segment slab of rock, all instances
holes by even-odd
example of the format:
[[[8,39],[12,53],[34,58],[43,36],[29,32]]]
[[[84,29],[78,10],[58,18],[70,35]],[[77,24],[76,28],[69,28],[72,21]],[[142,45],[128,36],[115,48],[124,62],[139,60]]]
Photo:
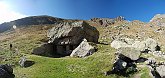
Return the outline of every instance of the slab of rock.
[[[95,52],[95,48],[91,45],[88,43],[86,39],[84,39],[77,48],[73,50],[70,56],[73,57],[83,57],[93,54]]]
[[[97,43],[98,41],[99,35],[99,31],[94,27],[89,25],[87,22],[83,21],[73,21],[71,22],[64,22],[60,24],[56,25],[52,29],[48,31],[47,35],[49,39],[48,43],[51,44],[53,44],[53,51],[54,53],[52,54],[57,54],[61,56],[66,56],[70,55],[75,48],[79,46],[79,44],[83,41],[84,37],[88,42],[92,42]]]
[[[141,54],[141,52],[140,51],[135,49],[136,48],[130,47],[123,47],[121,48],[118,49],[119,56],[120,54],[119,58],[125,59],[123,58],[126,57],[132,60],[136,60],[139,59],[139,58]],[[125,57],[122,57],[123,56]]]
[[[81,43],[84,38],[88,40],[89,42],[93,42],[97,43],[98,41],[99,36],[99,32],[96,28],[91,26],[87,23],[84,21],[80,21],[78,22],[69,22],[65,23],[67,22],[58,25],[54,27],[50,30],[49,31],[47,35],[49,39],[49,43],[53,43],[57,45],[76,45]]]

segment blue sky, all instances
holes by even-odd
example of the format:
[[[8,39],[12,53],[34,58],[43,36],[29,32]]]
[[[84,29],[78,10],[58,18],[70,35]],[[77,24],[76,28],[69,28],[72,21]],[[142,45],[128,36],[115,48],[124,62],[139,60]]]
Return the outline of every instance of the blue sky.
[[[146,22],[147,22],[156,14],[165,14],[165,0],[0,0],[0,5],[3,4],[8,5],[7,9],[11,10],[10,11],[15,13],[19,15],[20,13],[20,17],[17,18],[19,18],[28,16],[41,15],[48,15],[56,17],[71,19],[83,19],[87,20],[94,17],[107,18],[113,18],[119,16],[123,16],[128,20],[132,21],[133,20],[140,20]],[[2,14],[0,14],[0,22]],[[4,8],[0,8],[0,10],[2,9]],[[17,15],[13,15],[13,17],[15,16]]]

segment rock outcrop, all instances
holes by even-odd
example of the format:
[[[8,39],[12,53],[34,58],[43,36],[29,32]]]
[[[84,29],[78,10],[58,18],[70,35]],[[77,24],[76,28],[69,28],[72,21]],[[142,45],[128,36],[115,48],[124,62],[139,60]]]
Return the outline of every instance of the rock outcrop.
[[[49,31],[47,37],[48,35],[49,41],[48,43],[53,44],[55,49],[56,53],[63,55],[70,55],[73,50],[82,42],[84,38],[88,41],[91,42],[97,43],[98,41],[99,36],[99,32],[96,28],[91,26],[87,23],[84,21],[81,21],[77,22],[68,22],[60,24],[54,27],[50,30]]]
[[[73,57],[83,57],[88,56],[94,53],[95,51],[95,47],[91,45],[90,46],[90,42],[89,44],[86,39],[84,39],[77,48],[75,48],[72,52],[70,56]]]
[[[96,23],[97,23],[103,26],[106,26],[114,24],[116,21],[121,21],[125,20],[124,17],[120,16],[119,17],[111,19],[112,18],[93,18],[89,20]]]

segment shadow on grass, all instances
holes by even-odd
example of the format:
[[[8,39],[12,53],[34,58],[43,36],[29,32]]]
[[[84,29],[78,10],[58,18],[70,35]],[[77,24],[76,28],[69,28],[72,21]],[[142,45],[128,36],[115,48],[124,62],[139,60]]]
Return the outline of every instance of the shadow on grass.
[[[26,68],[31,66],[35,64],[35,62],[33,61],[28,60],[26,61],[25,62],[25,66],[24,67]]]

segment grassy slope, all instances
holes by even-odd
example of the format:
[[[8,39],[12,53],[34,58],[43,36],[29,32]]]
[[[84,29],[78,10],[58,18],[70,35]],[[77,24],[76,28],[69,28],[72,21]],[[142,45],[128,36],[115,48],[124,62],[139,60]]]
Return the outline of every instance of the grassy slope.
[[[29,78],[67,78],[65,77],[72,78],[95,78],[93,77],[105,78],[104,73],[106,71],[110,70],[112,67],[114,60],[114,54],[115,50],[108,45],[101,44],[97,44],[98,46],[98,51],[91,56],[90,56],[86,58],[72,58],[68,57],[58,58],[53,58],[38,56],[32,55],[30,54],[33,48],[37,47],[38,46],[43,43],[43,42],[46,37],[46,33],[47,29],[52,28],[50,27],[45,26],[45,30],[44,27],[42,27],[36,26],[36,27],[23,28],[20,30],[11,34],[10,33],[8,34],[6,33],[1,36],[1,38],[0,42],[1,47],[5,49],[1,54],[4,58],[1,62],[1,64],[6,63],[11,63],[16,65],[14,68],[14,73],[16,76],[16,78],[28,77]],[[17,65],[18,59],[19,61],[20,56],[24,55],[26,54],[27,59],[34,61],[35,61],[35,64],[30,67],[26,68],[22,68]],[[8,47],[11,42],[14,46],[14,48],[18,48],[20,54],[16,55],[12,52],[14,51],[7,50],[10,48]],[[112,77],[113,76],[106,76],[108,77]],[[113,75],[115,76],[114,77],[119,77],[117,76]]]
[[[55,78],[53,77],[60,78],[67,78],[65,77],[74,78],[92,78],[96,77],[105,78],[104,74],[103,72],[108,70],[112,68],[113,61],[114,59],[113,54],[114,49],[113,49],[110,48],[105,50],[101,49],[96,53],[93,55],[86,58],[72,58],[68,57],[60,58],[52,58],[39,56],[31,55],[27,55],[28,59],[36,62],[33,66],[26,68],[20,68],[19,66],[15,68],[15,73],[18,78],[20,78],[25,75],[26,77],[33,78]],[[110,47],[107,45],[99,45],[106,48]],[[109,53],[109,51],[112,51],[112,53]]]
[[[47,30],[51,28],[51,26],[45,26],[41,27],[38,26],[34,27],[24,28],[14,33],[10,34],[6,34],[2,36],[1,35],[0,46],[3,48],[5,48],[5,51],[1,52],[1,57],[3,57],[5,58],[1,61],[0,62],[1,64],[6,63],[12,63],[17,65],[14,68],[14,73],[16,76],[16,78],[20,78],[24,77],[31,78],[121,78],[119,77],[123,78],[122,76],[112,75],[108,76],[104,76],[104,72],[112,69],[112,67],[115,57],[114,55],[115,49],[111,48],[110,45],[99,44],[97,44],[98,46],[98,51],[92,55],[88,57],[84,58],[72,58],[68,57],[58,58],[53,58],[45,57],[41,56],[31,55],[32,49],[40,45],[44,42],[46,38],[46,34]],[[99,42],[104,43],[108,43],[108,44],[112,41],[111,40],[109,36],[111,34],[107,33],[107,30],[111,30],[114,28],[110,27],[106,28],[102,27],[97,27],[98,31],[99,29],[100,35]],[[27,59],[33,61],[35,61],[35,64],[30,67],[24,68],[19,67],[17,64],[18,61],[21,55],[24,55],[22,54],[26,54]],[[16,55],[14,55],[11,51],[7,50],[9,49],[8,45],[9,43],[13,43],[14,47],[19,49],[20,54]],[[143,69],[144,68],[141,68],[142,70],[138,72],[137,73],[137,74],[142,73],[148,71],[147,68]],[[130,77],[133,77],[133,75],[130,75]],[[144,77],[143,74],[142,77]],[[149,75],[145,76],[148,77],[148,76]]]

